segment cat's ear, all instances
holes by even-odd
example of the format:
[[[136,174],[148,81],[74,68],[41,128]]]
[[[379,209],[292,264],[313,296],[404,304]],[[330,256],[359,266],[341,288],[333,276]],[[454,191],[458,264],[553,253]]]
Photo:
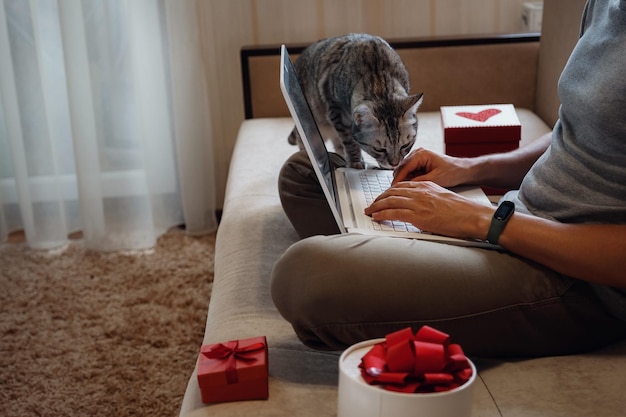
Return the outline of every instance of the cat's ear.
[[[417,122],[417,111],[422,102],[423,96],[423,92],[418,94],[413,95],[406,97],[403,101],[403,106],[404,112],[402,118],[404,122],[409,124],[413,124]]]
[[[415,115],[423,100],[423,93],[417,93],[419,94],[410,95],[404,99],[404,107],[403,105],[405,117],[410,117],[410,115]]]
[[[380,123],[374,115],[373,111],[369,105],[362,103],[354,108],[352,114],[354,124],[359,127],[371,125]]]

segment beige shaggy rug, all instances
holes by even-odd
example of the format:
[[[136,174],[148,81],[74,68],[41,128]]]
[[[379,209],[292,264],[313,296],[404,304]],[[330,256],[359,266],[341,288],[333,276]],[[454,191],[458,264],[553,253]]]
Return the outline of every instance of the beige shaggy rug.
[[[181,229],[173,229],[161,237],[153,250],[134,254],[109,254],[86,251],[79,240],[74,241],[61,253],[49,253],[30,250],[22,242],[0,245],[0,416],[176,416],[201,345],[213,277],[214,235],[196,238],[187,236]]]

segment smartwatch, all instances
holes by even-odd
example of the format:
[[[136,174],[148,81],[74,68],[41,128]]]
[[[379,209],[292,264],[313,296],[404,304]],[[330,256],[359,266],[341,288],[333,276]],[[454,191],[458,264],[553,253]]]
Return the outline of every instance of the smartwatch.
[[[496,245],[498,244],[499,238],[508,221],[511,217],[515,210],[515,206],[513,202],[509,201],[503,201],[496,210],[492,219],[486,240],[490,243]]]

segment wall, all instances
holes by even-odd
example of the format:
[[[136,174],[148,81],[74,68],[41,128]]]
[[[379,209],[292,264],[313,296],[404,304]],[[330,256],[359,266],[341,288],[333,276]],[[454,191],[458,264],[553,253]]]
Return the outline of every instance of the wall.
[[[251,45],[310,42],[327,37],[350,32],[365,32],[388,38],[424,37],[433,36],[485,33],[512,33],[521,31],[521,13],[523,0],[199,0],[198,5],[198,17],[201,21],[203,30],[202,37],[205,64],[208,68],[207,83],[211,98],[211,117],[216,159],[217,197],[218,207],[222,205],[229,162],[239,126],[243,119],[243,106],[239,52],[242,46]]]

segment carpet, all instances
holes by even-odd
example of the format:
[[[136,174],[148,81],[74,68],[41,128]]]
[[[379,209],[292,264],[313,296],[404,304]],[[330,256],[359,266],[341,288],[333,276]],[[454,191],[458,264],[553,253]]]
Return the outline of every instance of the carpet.
[[[30,250],[22,242],[0,245],[0,416],[176,416],[201,345],[212,284],[215,235],[192,238],[179,229],[172,229],[158,239],[155,249],[134,253],[102,253],[85,250],[80,239],[73,240],[65,250],[52,253]]]

